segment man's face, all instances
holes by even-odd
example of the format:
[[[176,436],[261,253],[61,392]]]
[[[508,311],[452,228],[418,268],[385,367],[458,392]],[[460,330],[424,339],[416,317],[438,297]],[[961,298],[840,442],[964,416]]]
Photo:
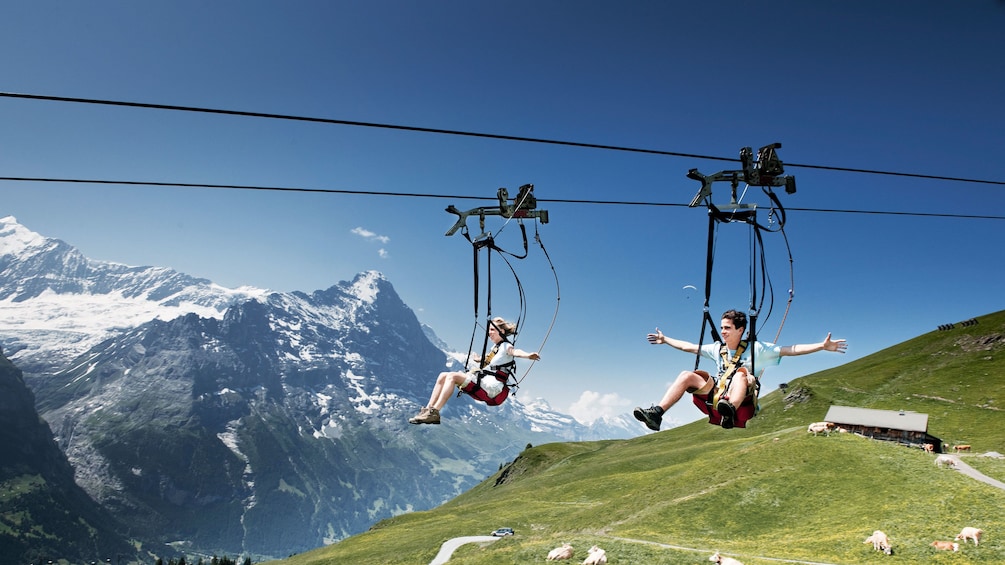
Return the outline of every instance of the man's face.
[[[721,319],[720,333],[727,346],[731,349],[735,349],[741,340],[745,328],[735,328],[732,320],[726,318]]]

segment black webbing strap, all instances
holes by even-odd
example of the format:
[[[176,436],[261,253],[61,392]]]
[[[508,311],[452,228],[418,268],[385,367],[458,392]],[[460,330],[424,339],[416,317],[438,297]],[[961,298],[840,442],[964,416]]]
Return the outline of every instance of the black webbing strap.
[[[502,249],[496,245],[494,237],[490,234],[473,240],[466,227],[462,230],[462,234],[472,245],[473,252],[474,284],[473,298],[474,300],[475,328],[472,333],[471,342],[469,346],[469,358],[473,349],[474,337],[479,321],[479,308],[480,276],[479,253],[482,248],[487,248],[486,285],[486,317],[490,322],[492,317],[492,251],[498,252],[516,278],[516,271],[504,255],[509,255],[517,259],[522,259],[527,257],[529,253],[529,244],[525,226],[523,222],[519,222],[523,245],[523,255],[517,255]],[[483,358],[488,348],[488,325],[486,325],[481,352]],[[522,296],[522,288],[517,277],[518,284]],[[518,327],[522,320],[518,318],[516,322]]]
[[[475,334],[479,325],[479,312],[480,302],[479,298],[480,288],[480,278],[479,251],[483,248],[489,247],[487,271],[488,280],[487,287],[487,306],[489,319],[491,319],[491,250],[496,248],[492,235],[476,240],[472,240],[466,227],[462,231],[462,235],[472,244],[473,256],[473,289],[474,325],[469,345],[468,358],[472,355]],[[487,349],[488,331],[486,326],[481,352],[481,358],[485,357]]]
[[[751,366],[751,374],[753,375],[755,383],[754,386],[759,388],[759,378],[756,369],[756,346],[757,342],[756,323],[757,314],[752,314],[748,316],[748,322],[749,326],[748,331],[748,340],[751,345],[752,349],[750,356]]]
[[[712,208],[710,205],[709,212],[709,224],[707,240],[706,272],[705,281],[705,294],[703,308],[703,316],[695,362],[695,370],[697,371],[700,365],[701,355],[701,349],[705,333],[707,326],[713,334],[713,341],[720,341],[715,321],[711,319],[710,310],[710,298],[713,267],[716,223],[716,218],[712,212]]]

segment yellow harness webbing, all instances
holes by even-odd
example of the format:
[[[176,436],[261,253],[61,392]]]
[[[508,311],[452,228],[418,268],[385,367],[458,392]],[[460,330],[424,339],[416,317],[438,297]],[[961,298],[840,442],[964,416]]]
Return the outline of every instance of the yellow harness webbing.
[[[724,362],[724,371],[719,377],[712,403],[712,407],[717,406],[720,399],[729,389],[733,378],[738,370],[743,364],[739,361],[747,346],[747,341],[741,341],[737,349],[732,358],[729,357],[728,348],[724,343],[721,345],[720,354]]]
[[[479,364],[480,369],[483,369],[488,366],[495,355],[499,351],[499,346],[500,345],[496,344]]]

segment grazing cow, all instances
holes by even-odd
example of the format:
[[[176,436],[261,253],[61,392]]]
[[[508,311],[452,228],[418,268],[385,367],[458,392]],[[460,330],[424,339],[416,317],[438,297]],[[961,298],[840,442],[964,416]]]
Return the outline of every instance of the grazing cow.
[[[957,462],[952,457],[945,455],[939,455],[935,460],[935,465],[940,468],[944,465],[948,465],[950,467],[955,468]]]
[[[562,546],[556,548],[550,551],[547,557],[547,560],[567,560],[572,558],[574,551],[573,547],[567,543],[563,543]]]
[[[972,527],[964,527],[960,533],[954,538],[958,541],[962,540],[965,545],[968,539],[973,539],[976,547],[979,543],[979,540],[983,533],[983,529]]]
[[[892,555],[893,553],[891,544],[887,535],[883,531],[877,530],[862,543],[868,544],[872,543],[875,551],[882,551],[888,555]]]
[[[943,550],[947,551],[951,550],[955,552],[959,552],[959,544],[954,542],[942,541],[933,541],[930,545],[935,548],[939,550]]]
[[[923,446],[924,451],[927,453],[934,453],[934,445],[931,443],[925,443]]]
[[[743,565],[741,562],[733,558],[721,556],[718,550],[714,555],[709,558],[709,561],[716,563],[720,565]]]
[[[965,451],[969,452],[971,449],[971,445],[967,444],[963,444],[965,445],[954,445],[953,450],[958,453]]]
[[[583,561],[583,565],[605,565],[607,562],[606,551],[595,545],[588,550],[588,557]]]
[[[830,432],[835,426],[835,424],[828,422],[814,422],[809,425],[807,429],[807,433],[811,433],[815,436],[819,433],[823,433],[828,436]]]

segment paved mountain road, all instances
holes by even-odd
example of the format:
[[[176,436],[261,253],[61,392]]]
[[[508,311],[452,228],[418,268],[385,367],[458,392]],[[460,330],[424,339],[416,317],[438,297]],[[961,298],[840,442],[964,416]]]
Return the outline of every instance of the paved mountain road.
[[[493,536],[469,536],[450,539],[443,543],[439,552],[429,565],[442,565],[447,563],[453,552],[462,545],[469,543],[480,543],[485,544],[496,541],[501,538]]]
[[[960,472],[974,479],[995,487],[1001,489],[1005,490],[1005,483],[1002,482],[987,476],[974,469],[963,461],[960,456],[952,454],[946,454],[956,462],[955,469]]]

